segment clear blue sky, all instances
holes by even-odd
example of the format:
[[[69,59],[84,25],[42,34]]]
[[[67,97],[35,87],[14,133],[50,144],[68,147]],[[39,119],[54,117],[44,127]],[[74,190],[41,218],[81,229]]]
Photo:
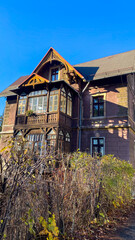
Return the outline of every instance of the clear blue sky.
[[[58,0],[60,1],[53,0],[49,1],[41,0],[35,1],[25,0],[21,1],[15,0],[9,0],[5,1],[1,0],[0,5],[0,69],[1,73],[0,80],[0,92],[6,88],[20,76],[30,74],[51,46],[57,50],[66,60],[72,64],[76,64],[94,59],[135,49],[135,2],[118,0],[108,1],[103,0],[97,1],[79,1],[73,0],[66,1]],[[3,114],[5,98],[0,98],[0,115]]]

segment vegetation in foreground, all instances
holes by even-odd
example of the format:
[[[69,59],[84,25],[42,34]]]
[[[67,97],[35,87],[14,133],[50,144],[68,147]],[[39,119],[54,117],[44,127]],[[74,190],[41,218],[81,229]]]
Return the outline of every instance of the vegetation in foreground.
[[[25,140],[19,140],[17,144],[11,140],[8,147],[3,149],[0,153],[4,153],[1,159],[1,173],[0,214],[1,219],[0,222],[1,226],[0,239],[9,239],[20,240],[27,239],[31,240],[36,239],[56,240],[57,239],[85,239],[85,235],[90,240],[95,227],[109,224],[112,220],[112,216],[115,215],[117,210],[121,211],[125,206],[131,204],[131,196],[132,182],[134,171],[131,165],[125,161],[122,161],[111,155],[105,156],[101,158],[92,158],[88,153],[77,152],[70,154],[53,154],[50,150],[42,156],[37,157],[27,148]],[[10,155],[8,150],[10,148]]]

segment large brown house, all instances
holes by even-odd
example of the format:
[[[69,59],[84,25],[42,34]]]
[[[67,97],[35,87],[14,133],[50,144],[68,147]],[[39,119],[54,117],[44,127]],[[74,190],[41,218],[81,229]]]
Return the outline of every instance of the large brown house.
[[[6,135],[13,135],[15,136],[22,135],[27,138],[32,148],[36,151],[41,152],[41,145],[50,146],[63,151],[74,151],[78,149],[89,152],[93,155],[97,153],[101,155],[106,154],[114,154],[122,159],[129,160],[135,167],[135,75],[135,50],[111,56],[72,66],[58,53],[51,47],[45,56],[30,75],[21,77],[1,93],[0,96],[6,96],[7,98],[4,116],[4,120],[1,135],[2,142]]]

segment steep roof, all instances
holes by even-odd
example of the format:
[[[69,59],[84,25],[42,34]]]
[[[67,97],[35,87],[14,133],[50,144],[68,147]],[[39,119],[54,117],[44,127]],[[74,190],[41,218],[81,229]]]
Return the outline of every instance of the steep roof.
[[[135,50],[131,50],[133,51],[130,51],[114,55],[98,59],[83,63],[74,65],[75,68],[84,76],[86,80],[96,80],[104,78],[110,77],[127,74],[130,73],[135,72]]]
[[[81,72],[79,72],[69,63],[53,48],[51,47],[45,55],[37,66],[32,73],[37,73],[37,72],[40,68],[44,62],[44,61],[52,51],[57,57],[58,55],[58,57],[61,61],[63,63],[68,66],[69,70],[70,70],[74,72],[82,79],[83,79],[83,76],[79,73]]]
[[[7,88],[0,93],[0,97],[8,96],[12,96],[17,95],[10,90],[12,90],[17,89],[21,83],[25,81],[29,76],[30,75],[25,75],[27,76],[23,76],[19,78]]]
[[[133,51],[130,51],[114,55],[94,60],[87,62],[74,65],[74,67],[78,72],[75,73],[79,74],[80,72],[80,77],[83,77],[87,80],[96,80],[115,76],[122,75],[135,72],[135,50],[131,50]],[[6,96],[10,96],[17,95],[10,90],[12,90],[16,89],[23,83],[27,80],[30,75],[26,75],[28,76],[23,76],[18,79],[12,84],[10,86],[0,93],[0,97]],[[32,74],[34,74],[34,73],[44,59],[46,57],[44,57],[36,68],[33,72]],[[49,51],[52,50],[56,52],[58,54],[55,50],[51,48]]]

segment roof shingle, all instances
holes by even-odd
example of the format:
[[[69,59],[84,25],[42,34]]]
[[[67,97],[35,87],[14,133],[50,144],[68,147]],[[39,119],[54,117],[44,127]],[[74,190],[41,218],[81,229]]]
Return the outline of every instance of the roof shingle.
[[[135,72],[135,50],[131,50],[133,51],[130,51],[114,55],[98,59],[83,63],[74,65],[75,68],[84,76],[86,80],[94,80],[121,75],[130,73]]]

